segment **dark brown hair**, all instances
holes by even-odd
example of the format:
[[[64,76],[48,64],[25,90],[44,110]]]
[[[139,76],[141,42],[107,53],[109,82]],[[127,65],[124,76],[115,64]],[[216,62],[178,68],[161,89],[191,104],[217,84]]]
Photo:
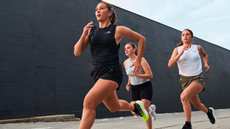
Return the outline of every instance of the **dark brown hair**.
[[[108,10],[112,12],[112,13],[109,18],[109,19],[111,23],[112,24],[116,23],[116,14],[114,9],[113,9],[111,4],[103,1],[99,3],[104,3],[108,9]]]
[[[182,32],[186,30],[190,32],[190,33],[193,38],[193,32],[189,29],[184,29]],[[179,41],[181,42],[177,43],[177,46],[182,46],[183,45],[183,41]]]
[[[136,45],[134,43],[130,42],[130,43],[125,44],[127,45],[128,44],[132,46],[132,47],[136,49],[135,54],[136,56],[138,53],[138,49]]]

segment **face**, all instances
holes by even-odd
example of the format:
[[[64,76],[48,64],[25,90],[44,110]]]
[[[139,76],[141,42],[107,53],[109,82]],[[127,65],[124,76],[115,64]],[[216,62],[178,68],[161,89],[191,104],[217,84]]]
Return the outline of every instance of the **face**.
[[[95,14],[98,21],[100,21],[109,20],[109,16],[110,16],[112,12],[108,10],[108,9],[105,3],[99,3],[96,8],[95,10]]]
[[[131,46],[130,44],[126,44],[125,47],[125,52],[126,56],[130,57],[128,56],[135,54],[136,49]]]
[[[192,43],[193,36],[191,34],[188,30],[184,30],[181,35],[181,39],[183,42],[184,43]]]

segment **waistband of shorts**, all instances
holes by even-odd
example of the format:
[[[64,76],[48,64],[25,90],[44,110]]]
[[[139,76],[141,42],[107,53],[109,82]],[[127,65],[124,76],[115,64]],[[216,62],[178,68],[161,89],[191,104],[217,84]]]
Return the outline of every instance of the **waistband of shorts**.
[[[137,86],[141,86],[145,85],[149,83],[151,83],[150,79],[149,81],[142,83],[143,84],[134,85],[130,84],[135,87]]]
[[[186,76],[180,75],[180,77],[187,78],[189,78],[197,76],[203,76],[201,72],[200,74],[193,76]]]

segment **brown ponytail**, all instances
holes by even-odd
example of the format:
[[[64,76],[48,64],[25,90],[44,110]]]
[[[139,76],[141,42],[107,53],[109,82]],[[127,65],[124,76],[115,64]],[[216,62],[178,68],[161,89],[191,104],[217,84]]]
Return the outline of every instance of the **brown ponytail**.
[[[109,18],[109,19],[111,23],[111,24],[115,24],[116,22],[116,15],[115,11],[112,7],[112,5],[106,2],[103,1],[99,3],[104,3],[108,9],[108,10],[112,12],[112,13]]]
[[[180,42],[175,45],[178,46],[182,46],[183,44],[183,42],[181,40]]]
[[[117,23],[116,22],[116,14],[114,9],[112,7],[111,9],[112,13],[110,17],[110,20],[111,24]]]

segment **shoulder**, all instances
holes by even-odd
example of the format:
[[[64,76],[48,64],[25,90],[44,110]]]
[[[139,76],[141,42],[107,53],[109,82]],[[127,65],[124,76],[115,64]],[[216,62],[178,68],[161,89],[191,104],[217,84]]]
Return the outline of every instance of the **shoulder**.
[[[124,29],[129,28],[124,26],[119,25],[116,25],[117,29]]]
[[[116,28],[117,31],[119,32],[123,32],[126,31],[124,32],[130,31],[132,30],[127,27],[123,26],[121,26],[117,25]]]
[[[116,33],[118,37],[123,37],[130,38],[134,36],[132,35],[133,33],[132,34],[133,31],[127,27],[123,26],[117,26],[116,29]]]
[[[177,55],[179,51],[178,52],[179,47],[182,47],[180,46],[178,47],[175,47],[172,53],[172,55]]]
[[[203,55],[205,52],[201,45],[197,45],[197,49],[200,54]]]
[[[142,61],[146,61],[147,60],[143,57],[142,56]]]
[[[142,63],[146,64],[147,62],[147,61],[143,56],[141,62]]]
[[[126,64],[128,59],[126,59],[123,63],[123,64],[126,69]]]
[[[198,50],[202,48],[202,46],[200,45],[196,45],[196,46]]]
[[[203,49],[201,45],[196,45],[198,51],[201,52],[203,51]]]
[[[177,46],[179,47],[175,47],[173,51],[178,52],[178,49],[182,48],[182,46]]]
[[[123,63],[125,64],[126,63],[128,59],[126,59]]]

